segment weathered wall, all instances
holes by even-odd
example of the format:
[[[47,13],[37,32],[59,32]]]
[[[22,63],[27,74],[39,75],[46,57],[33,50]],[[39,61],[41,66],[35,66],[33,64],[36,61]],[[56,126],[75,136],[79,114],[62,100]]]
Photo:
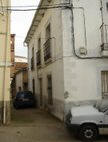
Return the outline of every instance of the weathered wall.
[[[9,117],[10,111],[10,105],[9,107],[10,101],[10,64],[11,66],[10,59],[10,12],[5,10],[4,12],[4,10],[2,11],[1,9],[0,14],[0,108],[2,107],[2,112],[3,112],[3,110],[5,110],[6,110],[4,114],[5,114],[6,118],[5,116],[4,121],[6,120],[7,124],[9,122],[10,116]],[[10,0],[3,0],[2,3],[3,1],[3,6],[7,6],[10,5]],[[3,101],[4,102],[6,103],[3,105]],[[4,107],[5,105],[5,109],[4,109],[3,109]]]
[[[63,33],[64,45],[63,43],[64,55],[68,58],[64,58],[64,75],[65,87],[65,91],[68,94],[66,99],[65,100],[65,104],[66,104],[65,108],[66,110],[70,108],[70,105],[76,104],[76,105],[93,102],[91,103],[93,103],[98,100],[102,100],[102,92],[101,87],[102,89],[101,82],[101,71],[106,70],[108,70],[108,59],[100,59],[96,58],[86,59],[81,59],[75,56],[73,49],[73,46],[75,47],[76,53],[79,56],[81,56],[79,52],[79,47],[83,47],[87,49],[87,55],[85,56],[83,55],[82,57],[100,57],[101,55],[101,36],[100,27],[102,24],[102,20],[101,13],[100,9],[101,5],[100,1],[97,0],[83,1],[84,0],[76,1],[77,0],[73,1],[73,6],[76,7],[73,11],[73,15],[74,23],[73,21],[74,27],[74,41],[75,45],[73,45],[73,43],[72,32],[73,34],[72,25],[72,15],[71,10],[65,10],[63,13],[63,19],[67,19],[63,21],[64,29],[65,29]],[[83,7],[84,9],[85,21],[85,27],[84,24],[84,18],[82,13],[82,9],[78,9],[78,7]],[[86,38],[85,35],[85,29],[86,31]]]
[[[100,49],[101,43],[101,36],[100,27],[102,24],[102,14],[100,10],[101,4],[99,0],[93,0],[87,1],[81,0],[75,1],[77,0],[71,0],[74,7],[72,12],[70,8],[64,8],[61,10],[59,9],[47,10],[38,27],[34,35],[29,44],[29,87],[32,91],[32,78],[35,78],[36,84],[36,94],[39,101],[39,83],[38,78],[43,78],[43,92],[44,104],[48,103],[47,102],[47,83],[46,78],[48,74],[52,74],[53,80],[53,94],[54,104],[52,107],[52,112],[59,118],[63,119],[62,114],[66,111],[73,105],[77,105],[87,103],[94,103],[98,100],[102,100],[101,85],[101,70],[108,70],[108,64],[107,66],[108,59],[90,58],[91,57],[100,57],[101,47]],[[51,22],[51,36],[56,38],[55,43],[52,47],[52,52],[53,62],[46,67],[44,63],[43,50],[43,45],[45,42],[45,29],[49,22]],[[42,62],[42,68],[37,70],[36,65],[36,61],[35,59],[35,70],[33,71],[30,70],[30,61],[33,45],[35,48],[35,52],[34,54],[36,60],[37,43],[37,40],[40,36],[42,40],[41,46]],[[87,55],[83,55],[82,57],[90,57],[87,59],[83,59],[76,57],[75,53],[79,56],[81,56],[79,49],[82,47],[87,50]],[[65,103],[65,109],[63,108]],[[104,18],[105,20],[105,15]],[[74,37],[73,35],[74,32]],[[65,102],[64,100],[65,97]]]
[[[32,90],[32,80],[34,77],[36,84],[36,96],[38,100],[38,104],[39,104],[40,94],[39,78],[42,78],[43,83],[42,81],[43,87],[42,85],[43,99],[43,106],[48,106],[48,102],[47,83],[47,75],[50,74],[52,75],[53,93],[53,99],[54,105],[50,107],[51,110],[53,114],[54,114],[60,118],[63,119],[64,107],[64,93],[63,68],[63,63],[62,58],[63,60],[62,42],[62,23],[61,18],[62,14],[60,9],[49,9],[51,10],[47,10],[37,29],[36,30],[35,34],[32,39],[29,45],[29,89]],[[45,37],[45,30],[47,26],[50,22],[51,26],[51,30],[52,44],[52,63],[50,63],[47,65],[45,65],[44,60],[43,50],[43,46],[46,40]],[[39,37],[41,37],[41,52],[42,58],[41,56],[42,64],[41,68],[37,70],[36,65],[36,60],[37,42]],[[30,61],[33,45],[35,48],[34,56],[35,62],[35,70],[33,71],[30,70]]]
[[[19,91],[19,87],[21,87],[22,92],[23,90],[23,72],[20,72],[16,74],[16,91],[18,92]]]

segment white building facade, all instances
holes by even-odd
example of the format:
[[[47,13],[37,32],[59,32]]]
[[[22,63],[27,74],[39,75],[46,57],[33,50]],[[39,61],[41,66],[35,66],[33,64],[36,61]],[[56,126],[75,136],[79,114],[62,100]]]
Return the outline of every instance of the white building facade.
[[[41,0],[39,7],[35,15],[31,26],[28,33],[25,41],[28,46],[29,68],[29,90],[33,91],[36,95],[38,104],[41,107],[47,107],[54,115],[63,120],[65,112],[73,105],[77,105],[89,103],[94,103],[108,97],[108,0],[45,0]]]

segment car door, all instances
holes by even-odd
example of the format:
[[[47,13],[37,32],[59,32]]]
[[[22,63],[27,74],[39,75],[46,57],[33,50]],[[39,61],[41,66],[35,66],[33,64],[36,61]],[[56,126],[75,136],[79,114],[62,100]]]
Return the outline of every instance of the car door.
[[[104,114],[104,126],[103,133],[107,135],[108,135],[108,109]]]

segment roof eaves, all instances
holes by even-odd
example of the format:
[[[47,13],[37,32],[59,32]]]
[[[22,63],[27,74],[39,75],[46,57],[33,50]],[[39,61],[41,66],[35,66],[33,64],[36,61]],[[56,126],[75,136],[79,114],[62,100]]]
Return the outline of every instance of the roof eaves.
[[[31,35],[30,31],[31,32],[33,25],[35,27],[39,25],[35,24],[34,24],[36,19],[39,12],[39,11],[38,9],[35,13],[34,17],[32,21],[31,25],[27,34],[24,42],[28,44],[29,43],[32,36],[29,35]],[[43,0],[40,0],[40,2],[38,6],[39,8],[42,4]],[[32,35],[33,35],[33,34],[32,33]]]

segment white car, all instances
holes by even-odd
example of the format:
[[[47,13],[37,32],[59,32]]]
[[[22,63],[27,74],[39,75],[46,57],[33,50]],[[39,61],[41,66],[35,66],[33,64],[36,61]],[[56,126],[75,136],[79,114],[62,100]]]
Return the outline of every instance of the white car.
[[[105,135],[105,131],[106,131],[108,135],[108,107],[106,107],[103,111],[103,112],[96,108],[96,107],[88,105],[85,106],[83,106],[73,107],[70,111],[66,117],[65,124],[66,122],[67,127],[73,129],[75,133],[79,135],[82,140],[87,140],[85,141],[89,140],[92,141],[97,138],[98,135],[104,133]]]

